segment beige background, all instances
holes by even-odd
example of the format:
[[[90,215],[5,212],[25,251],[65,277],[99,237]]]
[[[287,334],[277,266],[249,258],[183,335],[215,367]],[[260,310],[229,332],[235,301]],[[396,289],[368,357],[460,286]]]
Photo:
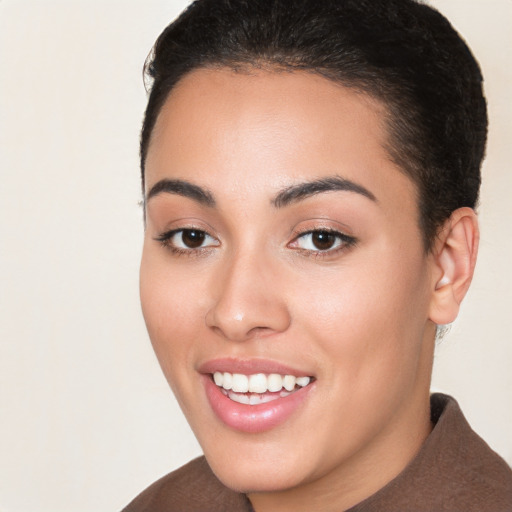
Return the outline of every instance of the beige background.
[[[137,276],[142,234],[138,170],[138,134],[145,101],[140,68],[157,34],[188,3],[184,0],[108,1],[0,0],[0,322],[0,512],[97,512],[117,510],[152,481],[200,452],[168,389],[149,344],[139,309]],[[434,2],[462,32],[481,61],[486,78],[491,124],[481,208],[482,238],[480,261],[473,288],[450,335],[437,349],[434,386],[457,397],[473,427],[512,464],[512,235],[512,161],[511,40],[512,2],[508,0],[438,0]]]

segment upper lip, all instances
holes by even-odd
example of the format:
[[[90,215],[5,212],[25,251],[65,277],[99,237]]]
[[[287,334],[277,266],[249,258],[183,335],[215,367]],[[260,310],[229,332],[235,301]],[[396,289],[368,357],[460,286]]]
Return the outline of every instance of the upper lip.
[[[259,373],[271,374],[292,375],[297,377],[302,376],[313,376],[310,372],[301,370],[273,360],[257,359],[241,359],[228,357],[209,360],[199,366],[198,371],[204,374],[212,374],[216,372],[225,372],[249,375]]]

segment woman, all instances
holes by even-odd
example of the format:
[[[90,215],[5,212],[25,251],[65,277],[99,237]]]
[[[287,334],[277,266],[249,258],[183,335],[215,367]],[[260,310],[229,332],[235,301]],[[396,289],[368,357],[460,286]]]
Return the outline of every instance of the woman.
[[[512,471],[467,425],[454,399],[443,395],[428,396],[437,328],[454,321],[472,278],[478,247],[477,203],[487,124],[480,69],[463,41],[439,12],[411,0],[360,1],[198,0],[159,36],[147,69],[153,81],[140,141],[146,228],[141,270],[141,299],[146,324],[160,364],[206,456],[161,479],[133,501],[125,511],[194,510],[381,510],[509,510],[512,506]]]

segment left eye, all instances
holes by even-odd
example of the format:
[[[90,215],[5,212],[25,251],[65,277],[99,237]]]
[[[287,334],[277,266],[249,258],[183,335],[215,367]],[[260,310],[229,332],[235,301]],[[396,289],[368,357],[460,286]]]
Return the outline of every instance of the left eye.
[[[317,230],[300,235],[295,241],[293,245],[301,249],[310,251],[323,252],[330,251],[338,248],[349,241],[349,237],[336,232]]]

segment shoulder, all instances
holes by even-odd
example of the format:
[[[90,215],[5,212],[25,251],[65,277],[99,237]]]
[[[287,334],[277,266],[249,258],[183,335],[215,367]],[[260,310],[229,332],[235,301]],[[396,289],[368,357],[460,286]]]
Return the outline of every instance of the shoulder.
[[[488,446],[471,428],[465,419],[456,401],[447,395],[435,394],[431,398],[431,417],[434,427],[420,451],[403,472],[377,493],[352,508],[350,512],[394,512],[398,510],[414,510],[418,512],[504,512],[512,511],[512,471],[505,461]]]
[[[243,512],[249,510],[247,498],[242,494],[237,493],[224,486],[214,475],[204,457],[200,457],[161,478],[155,482],[135,498],[122,512],[181,512],[185,510],[192,512],[212,512],[228,510]]]
[[[445,395],[437,394],[432,396],[432,411],[434,416],[437,407],[440,411],[440,416],[438,422],[438,439],[434,439],[438,449],[436,455],[436,466],[433,470],[437,469],[444,478],[449,481],[444,484],[447,489],[446,502],[446,510],[459,510],[456,504],[464,503],[465,511],[504,511],[512,509],[512,471],[505,461],[489,447],[487,443],[471,429],[455,400]],[[451,501],[452,507],[448,508]]]

